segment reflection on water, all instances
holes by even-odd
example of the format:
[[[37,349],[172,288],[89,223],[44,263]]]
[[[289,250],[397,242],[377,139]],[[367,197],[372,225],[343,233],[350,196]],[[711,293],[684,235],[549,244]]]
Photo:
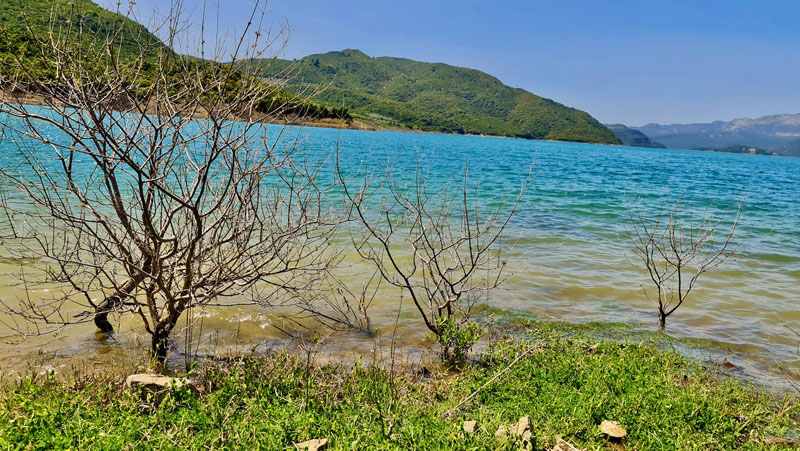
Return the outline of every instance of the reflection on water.
[[[643,293],[647,278],[630,265],[630,243],[625,235],[630,205],[635,198],[644,208],[656,208],[663,200],[679,198],[700,210],[735,211],[738,201],[745,200],[737,244],[741,250],[737,259],[702,279],[688,302],[669,319],[668,334],[708,342],[741,360],[767,367],[800,368],[795,339],[785,326],[800,328],[800,201],[796,190],[800,183],[800,159],[659,149],[649,149],[445,135],[305,129],[298,132],[310,134],[306,142],[309,152],[329,153],[338,141],[343,167],[352,171],[364,164],[380,170],[389,155],[397,170],[408,173],[420,157],[433,184],[443,187],[459,180],[465,160],[486,205],[512,201],[531,162],[536,164],[534,181],[510,227],[509,240],[518,239],[508,262],[512,273],[506,284],[484,301],[492,308],[510,309],[572,321],[623,321],[654,329],[657,323],[653,304]],[[53,336],[35,337],[0,350],[0,366],[20,368],[42,352],[100,360],[128,358],[147,347],[148,339],[136,321],[124,320],[114,341],[97,340],[90,325],[80,326]],[[235,349],[267,348],[284,336],[273,326],[282,320],[269,312],[252,308],[210,309],[195,312],[195,336],[200,354]],[[350,356],[370,353],[379,335],[383,341],[394,332],[400,294],[382,289],[369,313],[378,334],[340,333],[327,337],[327,352]],[[428,338],[409,302],[402,309],[396,329],[407,356],[419,356]],[[35,266],[36,262],[22,262],[0,256],[2,296],[6,302],[26,295],[16,276],[21,266]],[[356,282],[369,272],[351,258],[345,270]],[[9,162],[12,146],[0,142],[2,161]],[[175,338],[176,351],[183,348],[181,335]],[[323,171],[321,178],[333,180],[332,173]]]

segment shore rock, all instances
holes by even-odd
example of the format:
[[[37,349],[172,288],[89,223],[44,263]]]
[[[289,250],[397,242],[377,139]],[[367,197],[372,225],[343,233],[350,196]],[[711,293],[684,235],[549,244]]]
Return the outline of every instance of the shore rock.
[[[601,432],[613,438],[621,439],[627,435],[627,431],[616,421],[604,420],[599,427]]]
[[[477,423],[476,421],[465,421],[463,425],[463,431],[468,434],[470,434],[474,433],[476,429]]]
[[[148,374],[134,374],[127,377],[125,384],[126,388],[137,391],[142,398],[146,400],[148,397],[157,404],[163,400],[165,394],[170,391],[180,389],[185,387],[196,393],[201,391],[198,382],[184,378],[175,378],[167,376]]]
[[[552,448],[552,451],[581,451],[581,450],[568,442],[559,437],[558,436],[556,446]]]
[[[299,443],[295,443],[294,446],[298,449],[302,449],[310,451],[320,451],[325,449],[328,443],[327,437],[322,439],[314,439],[306,441]]]
[[[514,427],[513,432],[514,435],[520,436],[524,439],[528,439],[531,437],[530,420],[529,416],[522,416],[519,420],[516,426]]]

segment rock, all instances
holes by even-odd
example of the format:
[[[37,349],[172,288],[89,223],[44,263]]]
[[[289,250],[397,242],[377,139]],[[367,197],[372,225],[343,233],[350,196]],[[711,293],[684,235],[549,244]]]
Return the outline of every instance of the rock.
[[[148,374],[134,374],[127,377],[125,385],[129,389],[138,391],[140,395],[144,398],[151,394],[156,395],[150,400],[160,403],[166,393],[174,389],[188,388],[196,393],[200,392],[199,384],[195,381],[184,378],[174,378],[167,376]]]
[[[627,435],[627,431],[616,421],[604,420],[599,427],[601,432],[613,438],[621,439]]]
[[[310,451],[320,451],[325,449],[328,443],[327,437],[322,439],[314,439],[306,441],[299,443],[295,443],[294,446],[298,449],[304,449]]]
[[[531,436],[530,424],[530,420],[528,416],[524,416],[519,419],[517,425],[513,429],[513,434],[519,436],[523,437],[525,439],[529,439]]]
[[[495,433],[495,438],[499,441],[505,441],[508,435],[506,427],[504,425],[500,425]]]
[[[476,421],[465,421],[463,425],[463,431],[468,434],[470,434],[474,433],[476,429],[477,423]]]
[[[796,446],[800,445],[800,442],[795,441],[776,437],[769,436],[764,439],[764,443],[769,445],[786,446]]]
[[[599,348],[600,344],[598,343],[595,344],[585,348],[587,352],[593,352],[597,350]]]
[[[721,363],[722,368],[729,370],[737,370],[741,369],[741,367],[736,365],[733,363],[727,360],[727,358]]]
[[[134,374],[127,377],[126,382],[126,388],[137,388],[150,390],[173,389],[179,389],[185,386],[195,386],[195,382],[184,378],[174,378],[167,376],[148,374]]]
[[[553,447],[551,451],[581,451],[580,449],[562,439],[562,438],[558,437],[557,442],[555,447]]]

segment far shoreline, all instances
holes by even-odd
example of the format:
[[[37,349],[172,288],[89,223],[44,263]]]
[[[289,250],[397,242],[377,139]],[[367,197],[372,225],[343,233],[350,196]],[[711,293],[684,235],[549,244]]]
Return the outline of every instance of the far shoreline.
[[[656,149],[657,148],[633,146],[622,144],[587,142],[583,141],[569,141],[549,139],[526,138],[515,136],[495,135],[468,133],[453,133],[441,131],[416,129],[412,128],[378,126],[355,119],[335,119],[331,118],[315,119],[278,119],[265,116],[259,122],[292,126],[375,132],[396,132],[420,134],[431,134],[451,136],[464,136],[484,138],[520,140],[524,141],[598,145],[625,148]],[[30,93],[13,93],[0,88],[0,105],[7,103],[12,103],[33,106],[49,106],[41,95]],[[744,153],[727,152],[716,149],[686,149],[664,148],[664,150],[675,150],[722,154],[743,155],[752,155]],[[758,156],[775,157],[791,157],[783,154],[771,153],[773,154],[754,154]],[[202,115],[196,115],[197,118],[202,118]]]

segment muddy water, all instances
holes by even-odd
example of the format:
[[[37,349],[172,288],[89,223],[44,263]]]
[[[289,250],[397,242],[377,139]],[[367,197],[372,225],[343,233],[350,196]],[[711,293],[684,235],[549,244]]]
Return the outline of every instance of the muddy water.
[[[631,245],[626,235],[632,198],[646,208],[655,208],[665,200],[679,198],[696,210],[712,209],[725,217],[735,210],[739,201],[745,200],[737,241],[739,257],[701,280],[688,302],[669,318],[667,333],[709,350],[708,354],[748,367],[800,369],[796,338],[786,327],[800,327],[800,159],[662,149],[648,149],[445,135],[304,129],[306,147],[309,153],[327,154],[338,144],[343,166],[354,169],[364,164],[381,169],[389,159],[400,173],[411,174],[416,159],[420,157],[432,183],[448,187],[458,183],[465,160],[469,162],[471,179],[479,187],[481,202],[490,207],[514,198],[530,163],[536,163],[533,182],[510,226],[510,235],[518,241],[508,261],[509,277],[505,285],[482,300],[482,311],[510,310],[577,322],[602,321],[629,323],[643,329],[656,329],[655,305],[643,293],[648,277],[632,265]],[[0,367],[19,370],[58,355],[56,367],[76,357],[103,365],[141,355],[149,340],[137,323],[123,318],[115,338],[97,337],[90,325],[73,327],[53,335],[27,338],[24,342],[5,345],[0,352]],[[369,355],[378,342],[390,339],[395,329],[405,359],[422,359],[429,344],[422,323],[407,300],[400,306],[401,297],[397,291],[380,290],[368,312],[377,334],[317,332],[327,338],[323,350],[331,355]],[[267,310],[249,307],[192,311],[194,344],[202,354],[254,348],[262,350],[285,344],[285,336],[273,326],[287,323]],[[28,293],[18,279],[20,262],[7,258],[0,260],[2,299],[9,303],[26,296],[47,296],[46,287]],[[356,285],[370,274],[352,255],[344,260],[344,271]],[[174,340],[176,365],[185,344],[181,332]],[[4,162],[14,146],[0,142]],[[2,326],[1,335],[10,335],[9,327]],[[0,317],[7,325],[14,318]],[[322,178],[333,175],[323,171]]]

